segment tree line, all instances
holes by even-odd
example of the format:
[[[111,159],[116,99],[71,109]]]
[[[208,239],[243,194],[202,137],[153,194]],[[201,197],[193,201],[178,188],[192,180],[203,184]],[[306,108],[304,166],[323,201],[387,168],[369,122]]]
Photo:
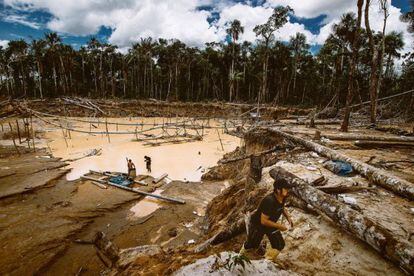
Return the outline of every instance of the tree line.
[[[206,43],[203,49],[191,47],[176,39],[162,39],[142,38],[131,46],[127,53],[120,53],[116,46],[91,38],[87,44],[77,49],[65,44],[57,33],[47,33],[44,38],[30,41],[20,40],[9,41],[7,48],[0,48],[0,93],[13,98],[24,97],[40,98],[66,96],[80,96],[102,98],[128,98],[191,101],[214,100],[236,102],[253,102],[283,104],[324,105],[330,102],[338,108],[345,105],[394,94],[414,87],[414,53],[405,55],[401,70],[396,70],[396,60],[402,58],[400,53],[404,45],[402,33],[385,33],[388,14],[388,4],[386,0],[379,0],[384,16],[383,31],[375,32],[369,27],[369,7],[371,0],[357,0],[358,14],[348,13],[343,15],[340,22],[333,26],[331,33],[317,54],[312,54],[304,34],[298,33],[287,42],[278,41],[275,36],[280,28],[287,23],[289,14],[293,13],[291,7],[276,7],[267,22],[253,28],[258,40],[254,43],[238,40],[244,29],[238,19],[227,23],[227,41]],[[413,15],[409,13],[402,19],[412,21]],[[365,26],[361,26],[361,16],[365,17]]]

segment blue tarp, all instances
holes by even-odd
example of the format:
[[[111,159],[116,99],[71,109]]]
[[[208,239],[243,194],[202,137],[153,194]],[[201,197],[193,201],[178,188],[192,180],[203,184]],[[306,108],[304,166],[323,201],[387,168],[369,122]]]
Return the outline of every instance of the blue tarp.
[[[130,180],[124,175],[117,175],[119,176],[110,177],[109,180],[111,182],[119,185],[126,186],[127,186],[133,183],[134,182]]]
[[[352,165],[347,162],[345,162],[337,160],[332,160],[325,163],[325,167],[334,173],[340,176],[350,176],[353,172]]]

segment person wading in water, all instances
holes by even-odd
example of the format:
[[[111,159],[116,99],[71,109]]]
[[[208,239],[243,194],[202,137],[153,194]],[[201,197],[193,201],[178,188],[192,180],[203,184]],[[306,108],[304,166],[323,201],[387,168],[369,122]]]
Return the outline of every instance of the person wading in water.
[[[152,161],[150,157],[148,156],[144,156],[144,160],[146,164],[146,168],[148,173],[151,173],[151,163]]]
[[[135,179],[136,175],[136,168],[134,164],[130,158],[129,161],[127,157],[128,162],[127,163],[128,169],[128,173],[127,178],[131,180]]]

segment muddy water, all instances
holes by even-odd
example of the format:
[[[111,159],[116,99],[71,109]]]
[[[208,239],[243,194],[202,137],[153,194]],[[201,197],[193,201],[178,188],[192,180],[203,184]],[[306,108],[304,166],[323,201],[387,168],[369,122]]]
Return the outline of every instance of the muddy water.
[[[43,145],[49,147],[55,157],[60,157],[64,159],[75,159],[83,156],[94,149],[102,149],[102,155],[84,158],[70,163],[71,172],[67,176],[67,180],[74,180],[91,170],[103,170],[127,172],[126,158],[132,159],[137,168],[137,174],[147,174],[145,167],[144,155],[152,157],[152,176],[157,177],[166,172],[170,179],[194,181],[199,181],[204,171],[209,167],[214,166],[224,153],[234,150],[240,143],[240,139],[223,133],[219,130],[224,148],[223,152],[216,129],[204,129],[204,136],[202,141],[196,141],[178,144],[163,144],[159,146],[149,146],[142,142],[135,141],[135,134],[111,134],[109,142],[107,135],[82,133],[71,131],[65,141],[61,128],[37,120],[37,126],[45,130]],[[108,118],[108,122],[121,123],[130,123],[159,124],[168,120],[165,118]],[[104,123],[96,124],[92,128],[89,123],[70,121],[70,127],[81,130],[98,132],[107,130]],[[115,125],[109,124],[108,128],[110,132],[135,132],[135,126]],[[162,134],[162,129],[156,129],[144,133],[157,136]],[[220,125],[218,121],[210,121],[211,127]],[[186,129],[189,134],[195,135],[197,131]],[[168,133],[174,136],[175,130],[169,128]],[[152,125],[145,125],[142,130],[152,128]],[[136,130],[141,131],[141,125]]]

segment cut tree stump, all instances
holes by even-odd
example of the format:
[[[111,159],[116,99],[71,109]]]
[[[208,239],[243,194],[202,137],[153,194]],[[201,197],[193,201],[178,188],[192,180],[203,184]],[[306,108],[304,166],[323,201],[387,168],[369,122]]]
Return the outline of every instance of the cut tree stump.
[[[270,171],[271,178],[283,178],[294,185],[293,192],[296,196],[300,198],[315,208],[318,212],[322,213],[330,218],[339,226],[368,244],[384,257],[388,259],[412,275],[414,272],[414,246],[413,244],[401,239],[375,221],[354,210],[349,206],[337,200],[333,197],[311,186],[306,182],[280,167],[276,167]]]
[[[96,232],[93,242],[97,250],[107,258],[110,262],[111,263],[111,267],[115,266],[118,261],[120,257],[119,255],[120,251],[118,247],[108,239],[104,233],[99,231],[100,232]]]
[[[374,167],[361,161],[355,159],[324,146],[311,141],[305,140],[299,137],[288,134],[275,128],[268,128],[269,131],[286,139],[292,142],[300,145],[332,160],[338,160],[350,163],[353,169],[374,183],[399,195],[407,198],[414,201],[414,184],[408,181],[395,176],[383,170]]]

